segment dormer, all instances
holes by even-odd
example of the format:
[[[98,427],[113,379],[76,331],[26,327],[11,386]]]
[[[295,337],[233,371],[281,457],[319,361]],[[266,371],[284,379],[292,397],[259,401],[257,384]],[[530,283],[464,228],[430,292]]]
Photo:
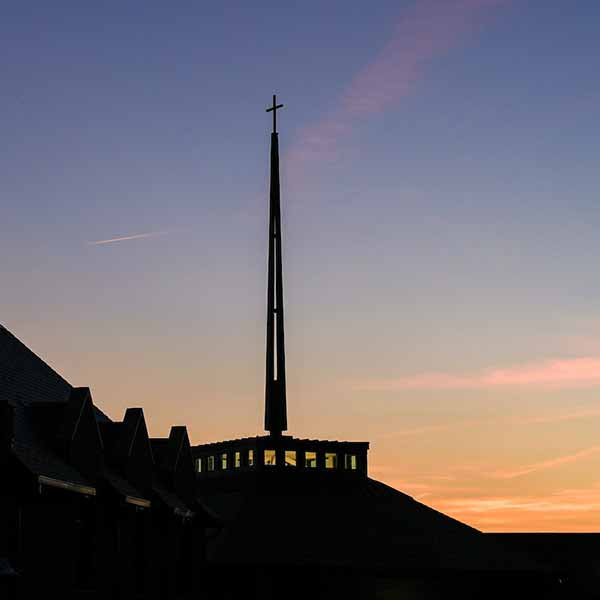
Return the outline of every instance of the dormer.
[[[94,480],[102,473],[103,463],[103,445],[95,415],[93,402],[90,389],[86,387],[72,389],[68,400],[62,412],[62,416],[56,439],[57,446],[68,462],[84,475]]]

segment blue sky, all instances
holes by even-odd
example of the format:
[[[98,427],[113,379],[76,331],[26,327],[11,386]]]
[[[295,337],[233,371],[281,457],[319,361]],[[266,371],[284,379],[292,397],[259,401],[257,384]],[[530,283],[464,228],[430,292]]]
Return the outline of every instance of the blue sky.
[[[3,258],[1,321],[75,384],[91,386],[95,400],[117,419],[126,406],[143,405],[154,435],[163,434],[172,422],[186,422],[195,441],[260,432],[263,386],[269,116],[264,113],[274,91],[286,106],[280,114],[290,423],[293,434],[373,440],[372,462],[384,479],[470,521],[481,498],[554,497],[569,489],[596,489],[582,469],[593,461],[600,360],[597,260],[600,250],[597,173],[600,99],[599,4],[590,0],[442,0],[380,1],[172,3],[145,1],[88,3],[61,1],[11,3],[0,8],[0,106],[2,206],[0,248]],[[555,477],[498,490],[498,479],[478,481],[471,504],[448,504],[467,484],[425,490],[422,460],[448,474],[455,435],[448,423],[464,426],[462,466],[475,454],[488,458],[487,472],[517,472],[524,465],[547,465]],[[535,419],[548,414],[566,431],[540,422],[535,432],[514,432],[509,452],[502,427],[468,428],[482,419]],[[506,511],[477,523],[483,527],[518,527],[519,520]],[[565,456],[582,458],[581,481],[559,459]],[[140,234],[160,234],[100,245],[91,242]],[[597,524],[585,510],[576,526],[589,529]]]

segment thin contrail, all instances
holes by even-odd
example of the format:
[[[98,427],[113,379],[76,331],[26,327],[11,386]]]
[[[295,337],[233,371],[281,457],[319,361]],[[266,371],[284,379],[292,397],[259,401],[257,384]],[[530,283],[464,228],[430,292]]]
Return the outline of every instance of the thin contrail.
[[[131,240],[140,239],[158,236],[167,235],[170,231],[162,231],[160,232],[151,232],[113,238],[101,240],[87,242],[88,245],[101,245],[119,242]]]

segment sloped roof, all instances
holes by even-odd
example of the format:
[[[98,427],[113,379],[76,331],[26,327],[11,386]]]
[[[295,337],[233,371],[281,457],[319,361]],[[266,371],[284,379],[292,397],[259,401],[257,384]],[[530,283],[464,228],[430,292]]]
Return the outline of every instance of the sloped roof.
[[[140,491],[126,479],[119,474],[113,469],[105,468],[103,475],[108,484],[120,495],[125,498],[128,497],[146,500],[146,494]]]
[[[531,570],[538,567],[530,562],[518,559],[499,548],[481,532],[420,503],[409,496],[370,478],[343,479],[320,473],[298,473],[249,473],[240,479],[238,487],[201,489],[201,498],[227,523],[209,547],[209,559],[216,564],[303,566],[312,565],[419,572],[435,570],[462,571]]]
[[[66,402],[71,391],[71,385],[4,327],[0,324],[0,400],[4,400],[14,405],[18,402],[26,405],[35,402],[43,401],[52,402]]]
[[[0,402],[6,402],[14,408],[14,434],[13,453],[22,465],[36,476],[68,482],[78,486],[93,487],[89,480],[61,458],[52,446],[50,439],[63,418],[73,387],[55,371],[4,327],[0,324]],[[95,414],[98,421],[108,420],[108,416],[96,409]]]
[[[93,490],[93,484],[62,456],[57,447],[61,440],[69,439],[81,416],[82,403],[89,391],[85,388],[73,388],[70,384],[4,327],[0,325],[0,402],[6,402],[14,408],[15,428],[13,446],[13,454],[22,465],[36,477]],[[145,501],[150,490],[140,491],[139,487],[127,478],[120,468],[131,452],[131,445],[143,419],[142,409],[128,409],[123,422],[114,422],[94,405],[94,412],[108,464],[104,464],[102,475],[106,485],[123,497]],[[162,482],[157,480],[152,487],[155,494],[166,504],[181,514],[190,515],[194,514],[180,497]],[[161,447],[164,462],[163,467],[168,470],[177,463],[179,447],[173,449],[173,440],[167,439],[163,441],[153,440],[149,450],[151,456],[153,446]],[[178,435],[176,441],[184,438],[182,428],[174,428]]]
[[[187,430],[184,426],[172,426],[168,438],[150,438],[150,442],[155,461],[156,473],[154,489],[162,498],[161,486],[166,491],[177,496],[182,505],[189,506],[197,505],[195,494],[196,481]],[[164,496],[165,502],[170,503],[168,497]],[[192,510],[197,511],[197,506]]]
[[[118,471],[122,470],[123,462],[127,459],[126,452],[127,440],[131,438],[131,433],[124,422],[114,422],[112,421],[99,423],[100,432],[103,441],[104,449],[107,460],[105,463],[104,474],[105,479],[116,492],[125,497],[130,497],[147,500],[147,492],[142,491]]]
[[[179,496],[174,492],[170,490],[156,477],[153,486],[153,490],[160,500],[175,512],[184,516],[193,516],[194,513],[191,508],[187,506]]]
[[[92,483],[78,471],[58,456],[50,449],[34,443],[23,444],[15,440],[13,447],[13,453],[22,465],[30,472],[38,477],[44,477],[53,480],[65,481],[78,486],[93,487]]]
[[[5,401],[14,406],[20,405],[27,406],[37,403],[66,403],[73,388],[67,381],[2,325],[0,323],[0,401]],[[95,406],[95,414],[98,422],[107,422],[111,419]]]

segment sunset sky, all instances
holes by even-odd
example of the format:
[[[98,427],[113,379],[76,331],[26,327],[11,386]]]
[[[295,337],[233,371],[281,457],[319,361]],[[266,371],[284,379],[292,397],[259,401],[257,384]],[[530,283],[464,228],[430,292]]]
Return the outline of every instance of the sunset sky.
[[[113,0],[102,2],[25,0],[0,7],[1,257],[0,321],[74,385],[89,385],[95,402],[116,420],[128,406],[143,406],[152,436],[164,435],[172,424],[186,424],[194,443],[263,433],[269,116],[264,112],[275,92],[286,107],[278,114],[281,152],[289,433],[297,436],[371,441],[370,475],[484,531],[600,531],[600,203],[598,192],[600,137],[600,3],[596,0],[310,0],[295,2]]]

